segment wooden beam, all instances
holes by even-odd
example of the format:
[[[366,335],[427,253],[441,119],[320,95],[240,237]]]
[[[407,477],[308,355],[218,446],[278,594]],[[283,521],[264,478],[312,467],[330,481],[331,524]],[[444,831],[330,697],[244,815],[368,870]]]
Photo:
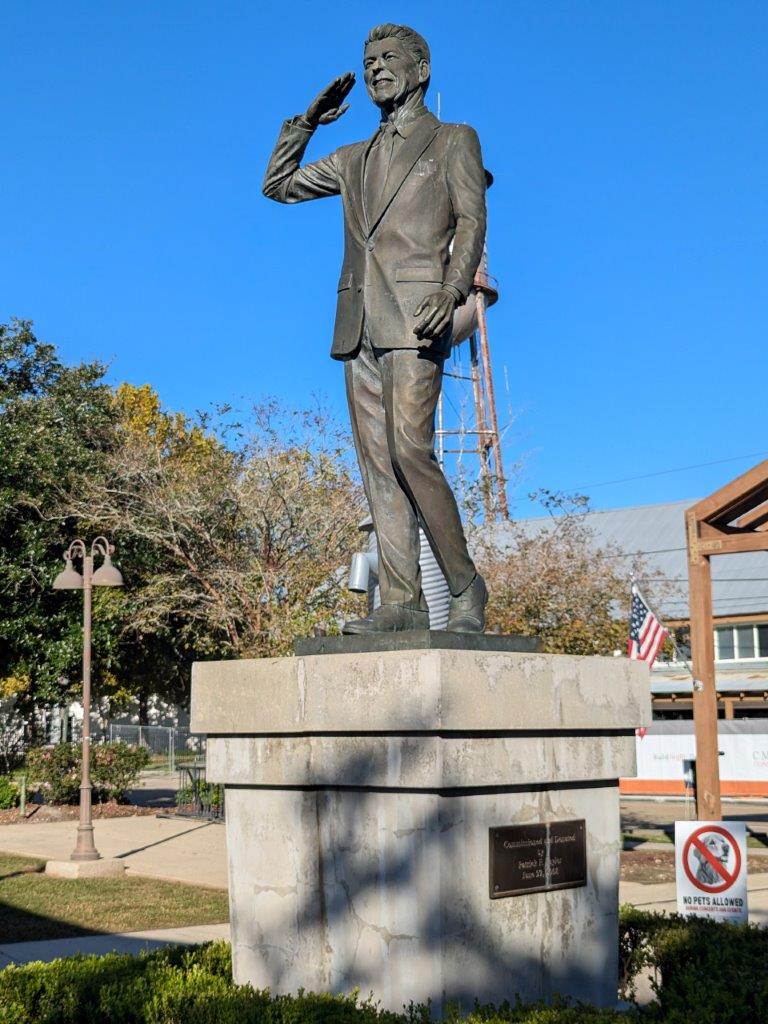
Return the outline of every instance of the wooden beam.
[[[721,813],[718,742],[717,699],[714,660],[714,644],[711,576],[709,558],[698,556],[694,562],[689,556],[689,594],[691,625],[691,647],[694,681],[694,690],[692,698],[696,745],[697,815],[699,820],[721,820]]]
[[[747,552],[763,551],[768,550],[768,534],[764,532],[746,532],[742,534],[723,534],[720,538],[700,539],[698,543],[698,550],[703,556],[720,555]]]
[[[753,510],[754,508],[763,504],[768,496],[768,484],[755,491],[749,492],[739,499],[735,501],[719,514],[709,516],[706,521],[718,525],[727,525]]]
[[[739,511],[734,511],[732,518],[750,509],[768,499],[768,460],[765,460],[687,510],[692,513],[697,521],[719,518],[747,501],[747,507]],[[767,492],[761,496],[761,490]]]
[[[758,529],[763,526],[768,524],[768,502],[763,504],[744,515],[739,518],[734,525],[740,529]]]
[[[745,533],[752,533],[752,530],[741,530],[735,527],[727,525],[715,525],[706,521],[698,522],[698,535],[701,540],[718,539],[733,535],[741,535]]]

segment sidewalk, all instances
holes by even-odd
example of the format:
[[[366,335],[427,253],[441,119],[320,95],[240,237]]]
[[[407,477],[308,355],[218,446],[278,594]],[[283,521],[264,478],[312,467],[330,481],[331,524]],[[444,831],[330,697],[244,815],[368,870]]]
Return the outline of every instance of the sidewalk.
[[[227,866],[224,824],[217,822],[137,816],[127,818],[101,819],[95,822],[94,836],[97,848],[103,857],[125,859],[127,875],[140,875],[223,889],[227,889]],[[27,823],[0,826],[0,851],[47,859],[68,860],[75,845],[77,822],[68,821],[35,824]]]
[[[141,806],[164,808],[173,808],[177,804],[175,799],[179,784],[179,772],[169,774],[164,772],[143,772],[136,784],[127,794],[129,802]]]
[[[0,969],[11,964],[22,964],[39,961],[46,962],[79,954],[89,954],[104,955],[112,952],[135,955],[143,951],[149,951],[171,945],[192,945],[222,939],[229,940],[229,923],[130,933],[97,935],[63,939],[13,943],[0,946]]]
[[[676,887],[674,882],[649,885],[645,885],[634,882],[621,882],[619,888],[620,903],[628,903],[640,909],[652,911],[676,912]],[[748,902],[750,923],[768,926],[768,873],[748,875]]]

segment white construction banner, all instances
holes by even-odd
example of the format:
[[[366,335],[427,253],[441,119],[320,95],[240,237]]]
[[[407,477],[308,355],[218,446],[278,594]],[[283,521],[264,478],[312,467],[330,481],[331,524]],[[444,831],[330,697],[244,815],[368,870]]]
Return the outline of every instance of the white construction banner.
[[[637,777],[643,779],[658,779],[683,780],[683,760],[695,758],[695,740],[692,729],[689,734],[658,734],[652,726],[636,735]],[[726,733],[720,728],[718,734],[718,744],[722,755],[719,759],[720,778],[726,780],[746,780],[758,782],[768,780],[768,734]]]
[[[678,913],[687,916],[707,917],[732,923],[740,923],[748,921],[746,824],[742,821],[738,823],[679,821],[675,823],[675,849],[677,904]]]

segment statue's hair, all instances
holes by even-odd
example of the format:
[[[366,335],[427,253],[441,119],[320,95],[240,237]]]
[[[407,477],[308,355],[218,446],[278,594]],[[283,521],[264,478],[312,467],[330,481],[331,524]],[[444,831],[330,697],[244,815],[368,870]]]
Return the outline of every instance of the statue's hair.
[[[430,63],[430,52],[426,40],[417,32],[408,26],[390,23],[384,23],[372,28],[365,41],[364,47],[375,41],[379,41],[389,38],[396,38],[401,40],[405,43],[417,62],[424,60]]]

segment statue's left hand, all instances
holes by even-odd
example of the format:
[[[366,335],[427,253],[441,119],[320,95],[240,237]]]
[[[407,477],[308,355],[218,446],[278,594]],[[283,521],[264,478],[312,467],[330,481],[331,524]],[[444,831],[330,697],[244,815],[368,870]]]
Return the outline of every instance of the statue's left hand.
[[[456,303],[454,296],[449,292],[441,290],[431,294],[424,299],[415,311],[414,316],[419,318],[413,330],[414,334],[420,339],[434,340],[440,337],[450,325]]]

